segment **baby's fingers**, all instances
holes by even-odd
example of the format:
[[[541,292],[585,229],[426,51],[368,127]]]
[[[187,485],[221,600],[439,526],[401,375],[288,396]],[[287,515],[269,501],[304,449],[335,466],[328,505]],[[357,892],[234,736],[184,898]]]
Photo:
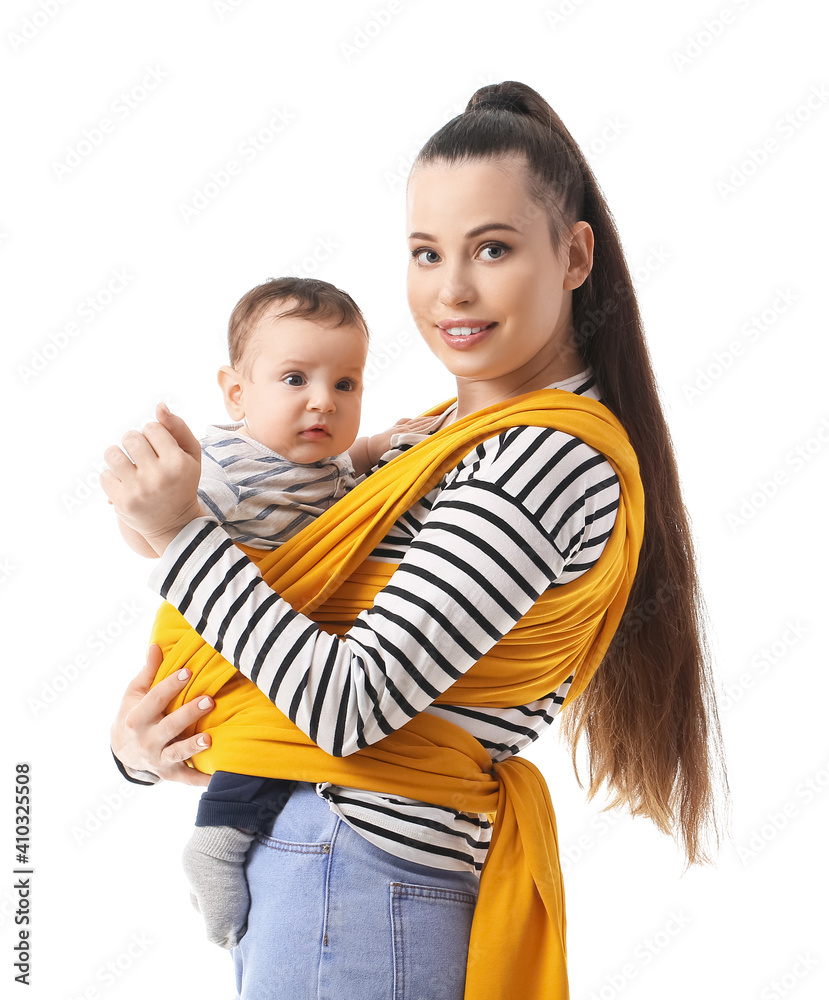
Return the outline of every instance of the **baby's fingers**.
[[[441,420],[441,415],[433,415],[414,418],[408,423],[408,429],[415,432],[421,432],[430,428]]]

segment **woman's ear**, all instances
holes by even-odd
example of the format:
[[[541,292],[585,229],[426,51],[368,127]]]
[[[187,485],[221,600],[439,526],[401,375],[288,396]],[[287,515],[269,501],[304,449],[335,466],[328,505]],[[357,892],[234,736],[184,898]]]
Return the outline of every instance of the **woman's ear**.
[[[569,264],[564,286],[565,291],[577,288],[586,280],[592,269],[593,259],[594,235],[591,227],[587,222],[579,221],[573,226],[571,241],[569,247]]]
[[[222,391],[228,415],[235,421],[244,420],[245,412],[243,404],[244,386],[244,378],[236,369],[230,366],[222,366],[218,372],[218,382]]]

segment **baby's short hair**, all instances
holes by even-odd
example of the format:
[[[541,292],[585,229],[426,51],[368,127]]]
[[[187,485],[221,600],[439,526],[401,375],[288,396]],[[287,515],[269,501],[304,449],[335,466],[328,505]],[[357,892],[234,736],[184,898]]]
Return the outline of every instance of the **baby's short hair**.
[[[349,294],[328,282],[320,279],[287,276],[278,278],[272,278],[248,291],[237,303],[230,317],[228,329],[228,342],[230,365],[238,370],[256,323],[270,304],[293,301],[295,305],[280,314],[280,318],[295,317],[333,321],[336,327],[350,325],[363,329],[368,342],[369,334],[367,325],[361,311]]]

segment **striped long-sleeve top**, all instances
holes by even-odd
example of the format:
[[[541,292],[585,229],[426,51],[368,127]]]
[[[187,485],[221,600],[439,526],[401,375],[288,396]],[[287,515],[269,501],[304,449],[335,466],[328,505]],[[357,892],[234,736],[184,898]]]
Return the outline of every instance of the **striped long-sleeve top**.
[[[548,588],[564,586],[596,563],[612,530],[619,502],[619,480],[606,458],[583,441],[556,429],[522,426],[502,432],[476,446],[397,522],[368,558],[399,563],[393,578],[343,637],[327,633],[277,595],[214,519],[197,518],[177,535],[155,567],[149,582],[211,645],[250,679],[309,737],[331,755],[344,756],[379,740],[423,711],[443,716],[473,734],[496,761],[505,760],[536,739],[552,722],[567,693],[570,680],[533,703],[506,708],[436,705],[434,700],[502,638]],[[320,782],[316,790],[355,831],[380,848],[405,859],[439,868],[480,872],[491,837],[487,815],[459,812],[410,799]],[[595,380],[589,370],[550,386],[601,399]],[[405,438],[380,461],[384,464],[413,443]]]

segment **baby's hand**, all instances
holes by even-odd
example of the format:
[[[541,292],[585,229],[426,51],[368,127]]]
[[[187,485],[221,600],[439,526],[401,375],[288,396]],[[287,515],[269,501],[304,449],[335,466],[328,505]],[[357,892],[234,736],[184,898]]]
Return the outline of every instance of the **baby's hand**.
[[[407,431],[414,433],[428,433],[432,426],[439,422],[443,415],[424,416],[415,418],[401,418],[396,423],[389,431],[389,436],[394,433],[399,433]]]
[[[391,428],[372,436],[368,439],[368,453],[371,466],[377,464],[384,453],[389,450],[392,435],[406,432],[426,434],[440,419],[440,415],[434,416],[414,418],[400,418]]]
[[[392,435],[404,432],[419,433],[427,433],[440,421],[441,415],[412,418],[401,418],[388,430],[375,434],[370,437],[362,437],[358,439],[349,451],[355,473],[359,476],[368,474],[379,462],[382,455],[389,450]]]

